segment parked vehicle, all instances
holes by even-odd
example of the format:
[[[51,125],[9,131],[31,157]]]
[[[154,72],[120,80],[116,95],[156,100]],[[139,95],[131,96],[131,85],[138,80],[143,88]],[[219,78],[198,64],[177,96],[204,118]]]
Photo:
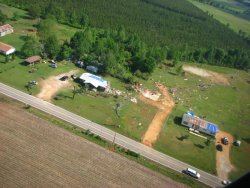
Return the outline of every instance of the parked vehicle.
[[[225,138],[222,138],[222,142],[224,145],[228,145],[229,141],[227,137],[223,137]]]
[[[77,76],[73,74],[72,76],[71,74],[71,77],[74,81],[77,77]]]
[[[223,151],[223,146],[220,144],[219,143],[216,147],[217,150],[219,151]]]
[[[30,81],[29,80],[29,84],[36,85],[38,84],[38,82],[34,80]]]
[[[63,81],[67,80],[69,77],[65,75],[66,76],[61,77],[60,80]]]
[[[223,180],[222,183],[223,185],[227,185],[231,183],[231,182],[227,180]]]
[[[187,168],[185,171],[185,173],[193,177],[198,179],[199,177],[200,179],[200,174],[196,171],[190,168]]]

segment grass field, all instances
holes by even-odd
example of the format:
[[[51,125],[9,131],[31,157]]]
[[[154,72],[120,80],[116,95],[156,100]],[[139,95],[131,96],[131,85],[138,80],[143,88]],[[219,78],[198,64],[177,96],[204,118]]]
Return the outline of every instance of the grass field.
[[[237,33],[238,33],[240,29],[245,32],[248,34],[246,35],[250,35],[250,21],[237,17],[229,13],[224,12],[221,10],[217,8],[203,3],[199,3],[199,2],[192,0],[188,0],[192,3],[199,8],[205,12],[209,12],[209,14],[214,15],[212,16],[220,22],[226,25],[229,24],[229,27],[235,31]]]

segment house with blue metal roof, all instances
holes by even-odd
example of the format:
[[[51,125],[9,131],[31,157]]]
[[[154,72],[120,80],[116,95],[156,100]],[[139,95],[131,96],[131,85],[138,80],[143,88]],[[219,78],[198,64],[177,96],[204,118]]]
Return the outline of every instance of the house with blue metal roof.
[[[218,126],[215,124],[209,122],[200,118],[197,116],[195,116],[193,112],[188,112],[184,113],[181,124],[187,127],[192,128],[199,131],[209,135],[214,136],[218,133]]]

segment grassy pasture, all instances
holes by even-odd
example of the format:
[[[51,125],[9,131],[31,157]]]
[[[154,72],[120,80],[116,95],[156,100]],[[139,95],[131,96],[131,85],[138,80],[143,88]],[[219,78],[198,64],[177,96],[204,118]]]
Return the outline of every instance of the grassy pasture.
[[[188,0],[192,3],[199,8],[205,12],[209,12],[207,13],[214,15],[212,16],[220,22],[226,25],[229,24],[229,27],[235,31],[237,34],[240,29],[250,35],[250,21],[248,21],[242,18],[240,18],[229,13],[227,13],[215,7],[202,3],[196,2],[198,1]]]

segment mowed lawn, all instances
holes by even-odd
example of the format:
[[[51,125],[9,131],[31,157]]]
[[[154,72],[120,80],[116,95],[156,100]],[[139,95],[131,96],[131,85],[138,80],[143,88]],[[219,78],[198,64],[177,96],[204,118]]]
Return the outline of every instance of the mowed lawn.
[[[212,16],[220,22],[226,25],[229,24],[229,27],[235,31],[237,33],[241,30],[245,32],[249,35],[250,35],[250,21],[240,18],[229,13],[227,13],[215,7],[202,3],[192,0],[188,0],[197,7],[204,11],[205,12],[209,12],[207,13],[214,15]]]

